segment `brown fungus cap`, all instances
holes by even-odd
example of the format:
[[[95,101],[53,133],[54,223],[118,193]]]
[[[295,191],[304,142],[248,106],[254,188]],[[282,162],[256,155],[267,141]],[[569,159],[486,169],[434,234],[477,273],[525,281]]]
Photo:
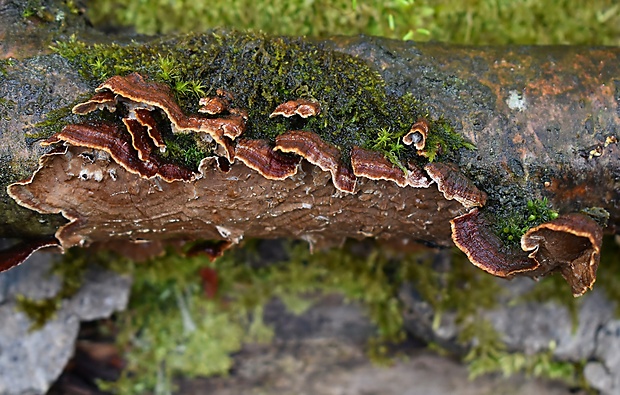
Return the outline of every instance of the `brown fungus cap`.
[[[487,197],[486,193],[478,189],[471,180],[464,175],[455,164],[449,163],[432,162],[426,165],[425,169],[429,176],[437,183],[439,191],[443,193],[446,199],[450,200],[454,199],[461,203],[465,208],[481,207],[485,205]]]
[[[116,106],[115,93],[108,91],[98,92],[86,102],[78,104],[73,107],[72,112],[75,114],[85,115],[96,110],[106,109],[111,112],[113,112],[116,110]]]
[[[403,170],[391,163],[382,153],[357,147],[354,147],[351,152],[351,166],[355,176],[376,180],[389,180],[394,182],[401,187],[411,186],[418,187],[428,187],[430,182],[420,169],[414,164],[410,164],[411,171],[406,174]]]
[[[600,251],[602,243],[602,230],[598,224],[588,216],[576,213],[562,215],[551,221],[530,229],[521,237],[521,246],[523,250],[529,252],[529,257],[541,265],[536,274],[541,275],[555,271],[560,271],[562,275],[570,285],[574,296],[580,296],[592,287],[596,279],[596,273],[600,259]]]
[[[321,110],[320,104],[319,102],[306,99],[299,99],[295,100],[288,101],[277,106],[274,111],[270,114],[270,118],[277,116],[291,117],[297,115],[303,118],[307,118],[311,116],[315,116],[319,114]]]
[[[212,115],[220,114],[228,110],[230,104],[227,99],[219,96],[214,97],[200,98],[199,105],[201,106],[198,110],[198,112],[205,113]]]
[[[419,166],[415,163],[410,160],[407,164],[407,168],[409,172],[408,177],[407,176],[409,185],[415,188],[428,188],[434,181],[428,177],[426,172]]]
[[[322,140],[320,136],[314,132],[304,131],[289,131],[276,138],[276,144],[274,149],[283,152],[296,154],[301,156],[309,162],[317,166],[323,170],[331,173],[334,184],[338,190],[349,193],[353,193],[355,189],[356,179],[352,171],[341,162],[341,154],[338,148]]]
[[[421,119],[414,123],[409,131],[402,139],[404,144],[409,145],[413,144],[415,148],[419,151],[424,149],[429,130],[429,126],[427,120]]]
[[[282,180],[297,173],[297,167],[301,160],[300,158],[273,150],[269,142],[262,139],[253,140],[247,139],[240,139],[237,143],[235,150],[235,158],[239,160],[252,169],[257,171],[267,179],[276,180]]]
[[[527,272],[537,269],[540,265],[523,254],[509,252],[504,246],[503,243],[488,224],[486,219],[482,213],[476,208],[466,214],[456,217],[450,221],[452,232],[452,239],[454,243],[459,249],[465,253],[472,264],[485,271],[496,276],[503,277],[510,277],[516,273]]]

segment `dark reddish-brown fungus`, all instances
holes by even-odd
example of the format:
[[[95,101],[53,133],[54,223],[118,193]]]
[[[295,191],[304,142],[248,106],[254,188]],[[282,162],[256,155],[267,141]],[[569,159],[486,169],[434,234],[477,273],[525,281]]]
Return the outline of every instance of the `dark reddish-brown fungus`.
[[[542,267],[538,271],[540,275],[559,270],[570,285],[575,296],[581,295],[593,286],[596,279],[596,273],[600,259],[600,251],[602,243],[602,230],[598,224],[588,216],[577,213],[563,214],[556,219],[528,230],[521,239],[521,246],[523,250],[529,252],[529,257],[539,263]]]
[[[303,118],[307,118],[311,116],[315,116],[319,114],[321,110],[320,104],[319,102],[306,99],[299,99],[295,100],[288,101],[277,106],[275,110],[270,114],[270,118],[277,116],[291,117],[297,115]]]
[[[215,97],[201,98],[199,102],[200,107],[198,111],[202,113],[205,113],[213,115],[220,114],[228,110],[229,106],[229,101],[222,97],[216,96]]]
[[[570,286],[574,296],[580,296],[592,287],[596,279],[596,273],[600,258],[600,250],[602,242],[602,229],[595,221],[583,214],[574,213],[562,215],[556,219],[528,230],[521,238],[521,251],[507,247],[492,230],[483,214],[477,209],[451,220],[452,238],[456,246],[463,251],[474,265],[496,276],[505,277],[520,275],[537,278],[559,271]]]
[[[307,131],[289,131],[276,138],[276,144],[274,149],[286,153],[293,153],[301,156],[309,162],[317,166],[323,170],[331,173],[333,182],[337,189],[349,193],[353,193],[356,183],[356,178],[352,171],[345,166],[341,161],[341,154],[338,148],[324,141],[318,134]]]
[[[138,154],[138,158],[142,161],[147,161],[152,152],[154,147],[153,148],[152,140],[148,134],[146,129],[138,120],[134,119],[124,118],[123,121],[131,137],[132,145]]]
[[[147,127],[147,133],[153,142],[155,146],[161,150],[162,152],[166,150],[166,145],[161,135],[160,131],[158,127],[157,122],[149,110],[143,109],[136,109],[134,112],[136,120],[143,126]]]
[[[96,89],[97,93],[112,92],[134,103],[131,109],[156,107],[163,111],[171,122],[174,132],[189,133],[187,132],[204,133],[208,135],[224,148],[224,153],[229,161],[234,160],[234,149],[228,138],[233,140],[244,132],[246,119],[241,115],[233,115],[217,118],[208,118],[196,116],[186,116],[174,100],[169,88],[164,84],[148,81],[138,73],[133,73],[126,76],[114,76],[107,80]]]
[[[257,171],[266,178],[274,180],[282,180],[292,175],[296,174],[298,165],[301,159],[297,157],[274,151],[269,142],[262,139],[253,140],[245,139],[240,139],[237,143],[235,150],[235,158],[243,162],[246,166]]]
[[[354,147],[351,152],[351,164],[354,175],[376,180],[390,180],[402,187],[410,186],[418,188],[425,188],[429,186],[431,182],[422,170],[414,163],[409,163],[407,167],[408,169],[407,173],[390,162],[382,153],[357,147]]]
[[[478,189],[469,178],[464,175],[455,164],[447,163],[432,162],[426,165],[425,169],[430,177],[437,183],[439,191],[443,193],[446,199],[450,200],[455,199],[467,208],[480,207],[485,206],[487,197],[486,193]]]
[[[0,251],[0,273],[17,266],[22,263],[35,252],[46,247],[60,247],[59,241],[53,237],[44,238],[24,241],[8,249]]]
[[[482,213],[476,208],[466,214],[457,217],[450,221],[452,232],[452,240],[459,249],[465,253],[472,264],[489,273],[501,277],[509,277],[517,273],[531,271],[538,268],[539,264],[536,262],[527,258],[524,254],[520,255],[507,250],[502,242],[488,224],[486,219]]]

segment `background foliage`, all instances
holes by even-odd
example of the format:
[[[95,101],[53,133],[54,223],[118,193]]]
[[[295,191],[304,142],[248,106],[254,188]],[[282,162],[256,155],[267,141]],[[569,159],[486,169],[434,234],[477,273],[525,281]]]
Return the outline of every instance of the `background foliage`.
[[[399,39],[432,40],[463,44],[557,44],[620,45],[620,4],[614,0],[590,0],[586,2],[574,0],[318,0],[232,0],[225,1],[164,0],[90,0],[89,16],[95,24],[120,25],[129,26],[144,34],[196,32],[218,27],[259,30],[272,34],[317,36],[367,34]]]

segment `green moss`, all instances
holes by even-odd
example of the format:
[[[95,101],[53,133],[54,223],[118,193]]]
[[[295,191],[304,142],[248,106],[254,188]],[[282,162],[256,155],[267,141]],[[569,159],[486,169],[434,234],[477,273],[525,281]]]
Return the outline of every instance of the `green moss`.
[[[14,64],[16,60],[9,58],[7,59],[0,59],[0,76],[5,77],[6,77],[7,73],[8,73],[7,69],[11,68]]]
[[[496,219],[493,223],[497,233],[504,242],[509,246],[519,246],[521,237],[531,228],[552,220],[558,217],[558,212],[553,210],[546,197],[541,199],[530,200],[520,209],[513,209],[514,211],[510,213],[501,212],[496,214]]]
[[[474,345],[463,360],[468,363],[470,379],[489,373],[501,373],[505,377],[509,377],[517,373],[523,373],[529,376],[560,380],[573,385],[579,382],[582,366],[576,363],[554,360],[553,353],[556,346],[554,342],[550,343],[547,350],[530,355],[520,353],[508,352],[501,340],[501,336],[488,321],[483,319],[461,333],[460,336],[475,339]]]
[[[198,99],[220,88],[234,94],[233,106],[248,110],[249,119],[244,137],[273,139],[286,130],[310,130],[316,132],[325,140],[341,148],[346,159],[352,146],[372,147],[380,130],[388,130],[395,136],[402,136],[420,116],[425,115],[422,104],[409,93],[399,98],[387,95],[384,81],[378,73],[357,57],[326,49],[305,39],[268,36],[264,34],[216,31],[208,34],[183,36],[173,39],[153,41],[147,44],[111,45],[88,45],[74,38],[58,43],[53,49],[78,67],[81,74],[96,84],[113,75],[138,72],[170,86],[185,113],[195,113],[198,108]],[[473,148],[443,120],[431,121],[429,140],[429,159],[434,160],[437,155],[449,155],[463,148]],[[300,119],[268,118],[278,104],[301,97],[317,99],[323,107],[320,114],[307,120]],[[393,160],[417,159],[414,150],[404,148],[399,141],[384,151]]]

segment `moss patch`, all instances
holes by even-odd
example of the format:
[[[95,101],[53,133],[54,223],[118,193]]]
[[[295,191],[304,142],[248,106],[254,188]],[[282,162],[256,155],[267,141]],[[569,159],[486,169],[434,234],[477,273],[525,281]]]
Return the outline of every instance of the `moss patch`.
[[[495,214],[495,220],[493,222],[496,232],[508,247],[519,247],[520,239],[529,229],[550,221],[558,217],[559,213],[553,209],[546,198],[529,200],[519,209],[514,209],[509,213],[503,212]]]
[[[268,36],[263,34],[217,31],[207,34],[186,36],[144,44],[116,45],[89,45],[74,38],[57,44],[53,49],[78,67],[82,75],[97,84],[113,75],[138,72],[170,86],[185,113],[197,113],[199,97],[214,95],[217,88],[233,93],[233,106],[248,110],[249,119],[245,137],[273,139],[287,130],[311,130],[342,150],[346,159],[352,146],[373,147],[380,131],[388,131],[394,139],[401,137],[419,117],[426,115],[423,105],[412,94],[396,97],[387,95],[384,82],[380,75],[359,58],[326,49],[319,43],[313,43],[306,39]],[[474,148],[452,129],[446,120],[431,120],[428,141],[429,159],[442,158],[455,153],[461,148]],[[268,118],[277,105],[296,98],[311,98],[320,101],[322,109],[320,115],[306,119]],[[413,149],[386,150],[393,158],[402,162],[408,159],[419,160]]]

